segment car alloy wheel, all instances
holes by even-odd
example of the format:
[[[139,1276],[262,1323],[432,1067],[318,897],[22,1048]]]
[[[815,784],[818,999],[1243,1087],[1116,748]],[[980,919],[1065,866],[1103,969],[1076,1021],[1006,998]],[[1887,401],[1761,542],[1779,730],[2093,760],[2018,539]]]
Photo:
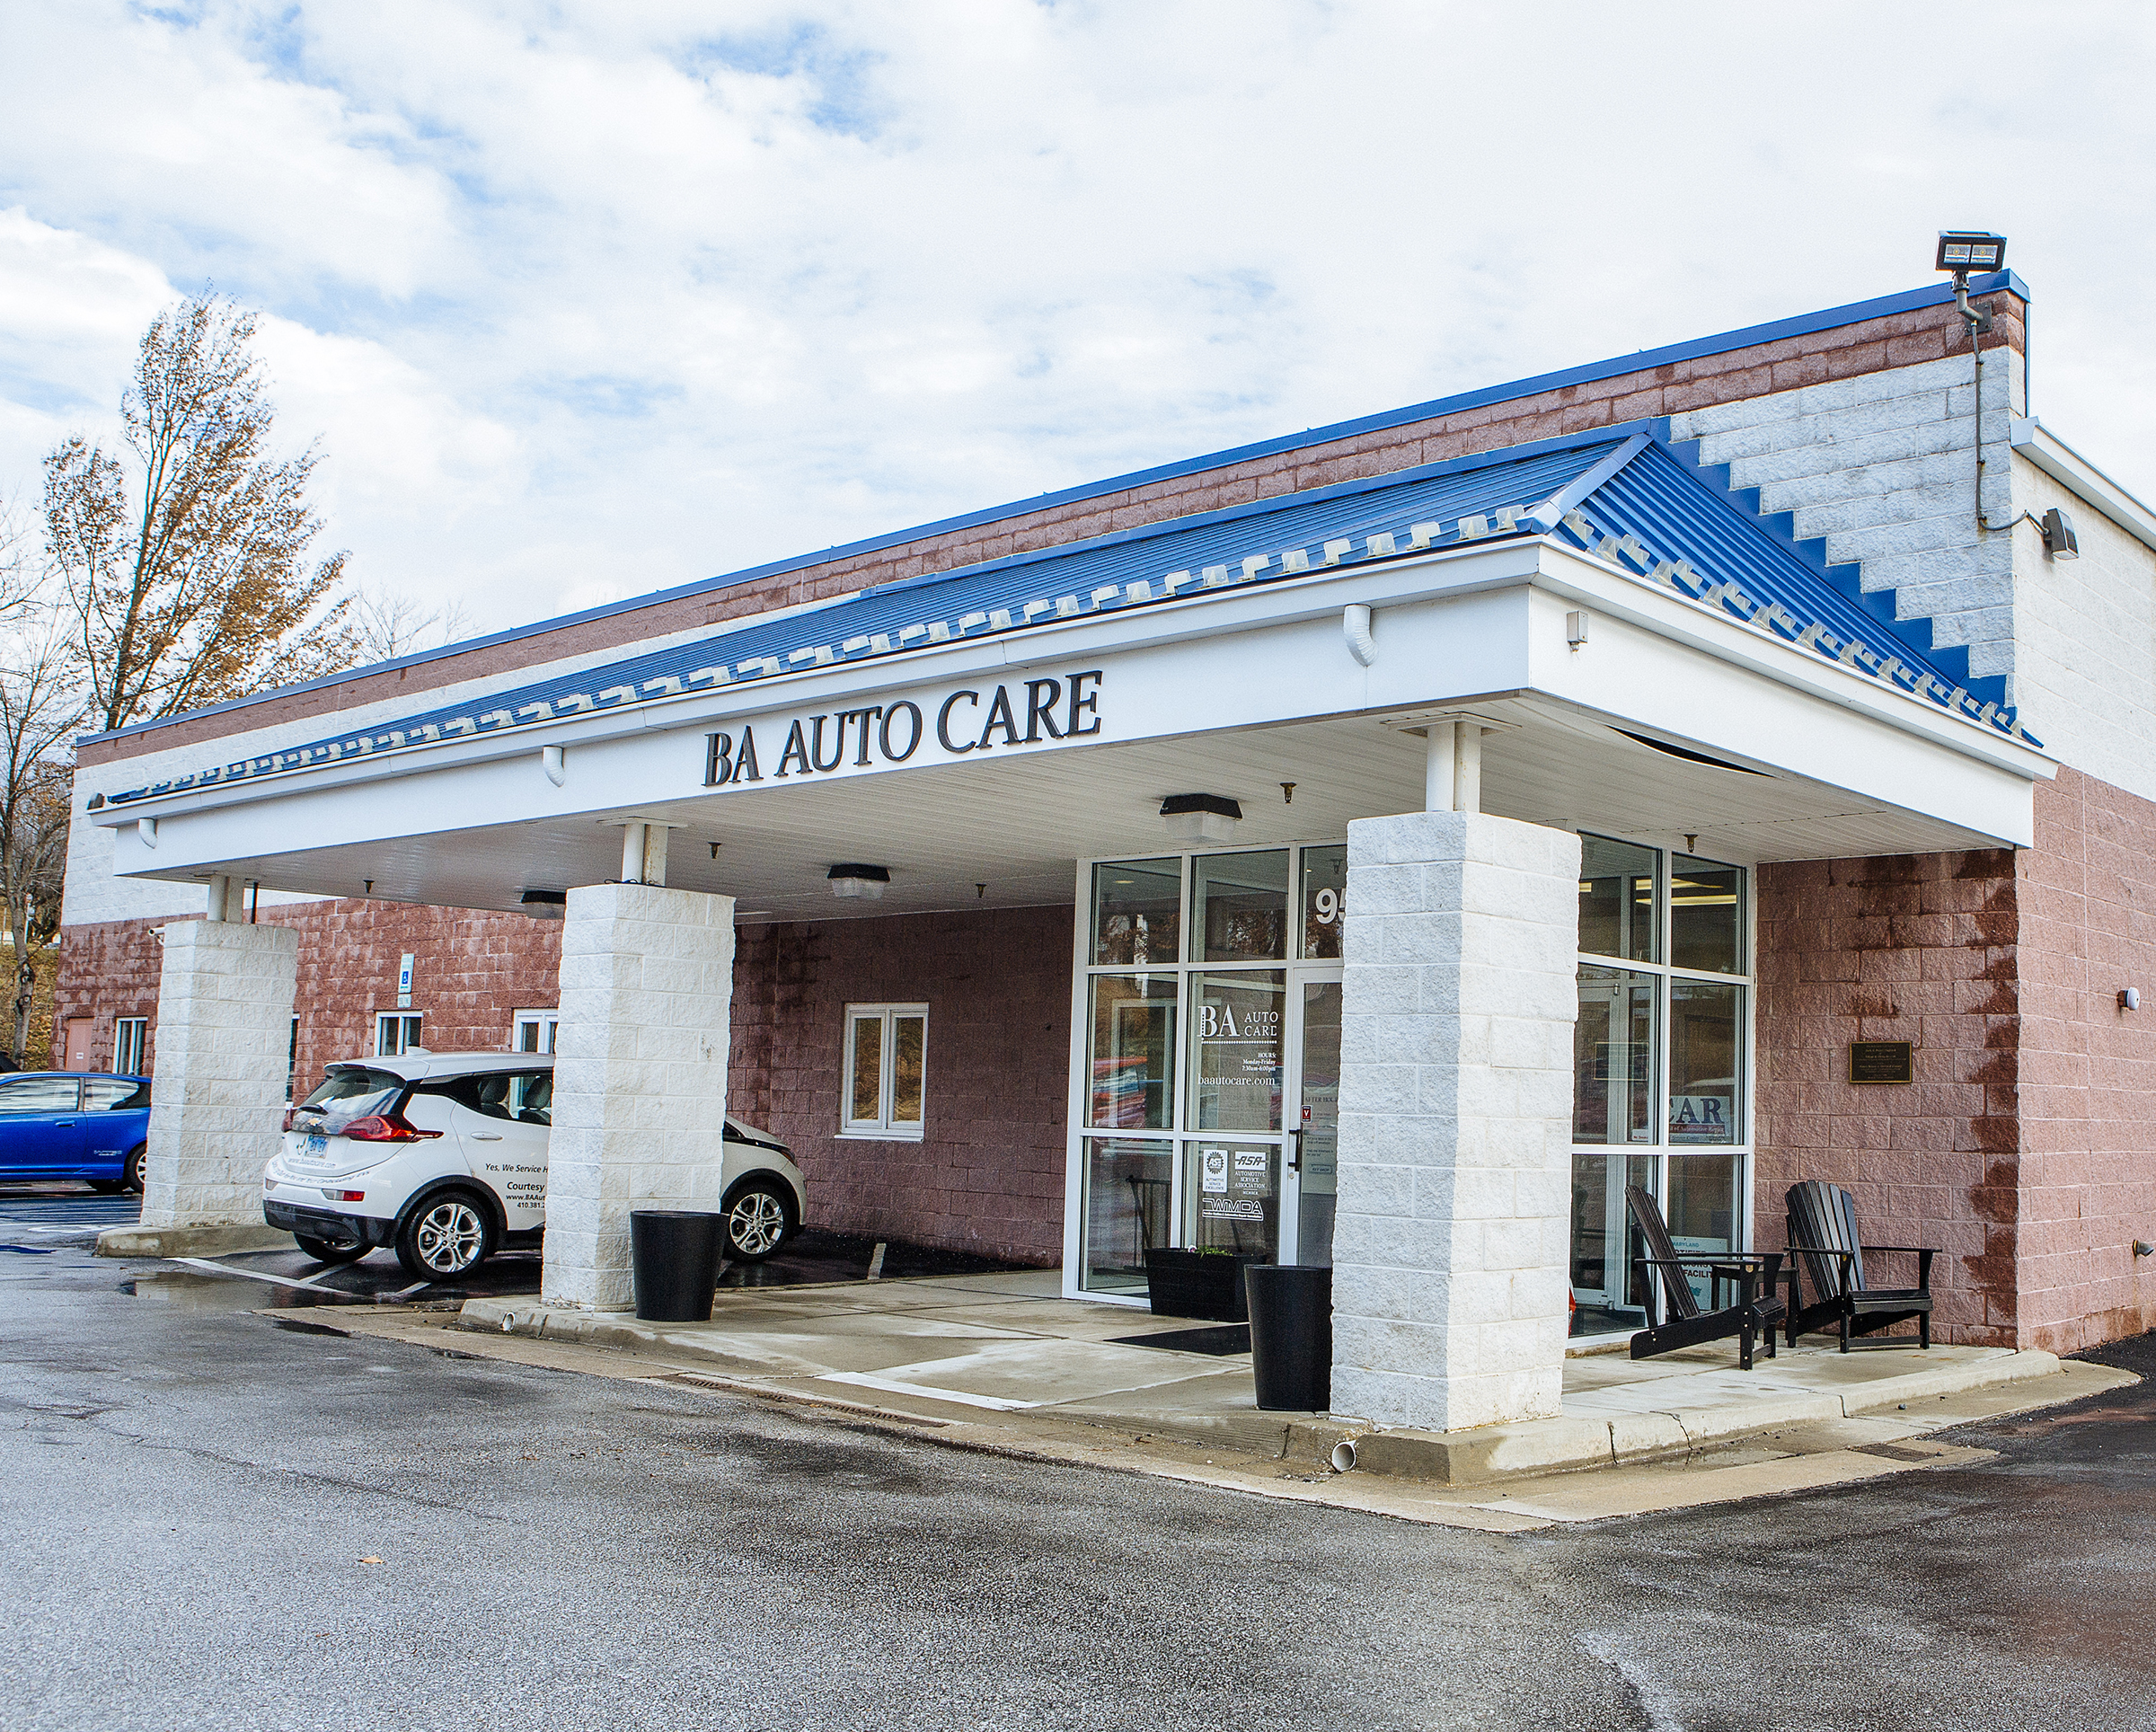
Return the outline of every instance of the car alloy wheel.
[[[430,1274],[451,1277],[467,1272],[483,1255],[487,1234],[486,1224],[473,1205],[461,1197],[448,1197],[428,1205],[419,1217],[411,1235],[416,1257]]]
[[[761,1260],[774,1253],[783,1240],[787,1228],[786,1209],[781,1198],[772,1190],[758,1186],[743,1191],[730,1205],[726,1215],[727,1253],[737,1260]]]
[[[146,1189],[146,1145],[139,1145],[128,1154],[124,1167],[122,1185],[126,1190],[139,1194]]]

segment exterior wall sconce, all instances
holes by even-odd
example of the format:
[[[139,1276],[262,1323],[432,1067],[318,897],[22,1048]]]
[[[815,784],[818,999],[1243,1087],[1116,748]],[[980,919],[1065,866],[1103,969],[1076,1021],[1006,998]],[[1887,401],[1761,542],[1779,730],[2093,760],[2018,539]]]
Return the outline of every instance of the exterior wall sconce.
[[[1586,611],[1568,611],[1566,616],[1567,641],[1569,648],[1575,650],[1581,649],[1588,641],[1589,619]]]
[[[2124,1011],[2137,1011],[2140,1007],[2140,993],[2137,987],[2126,987],[2120,991],[2118,999],[2119,1006]]]
[[[888,869],[879,865],[855,863],[838,863],[828,868],[827,879],[835,897],[853,899],[880,899],[890,879]]]
[[[1171,795],[1163,800],[1159,811],[1171,840],[1188,843],[1221,843],[1232,840],[1243,814],[1238,801],[1227,797],[1201,793]]]
[[[2046,511],[2038,522],[2047,552],[2054,560],[2070,560],[2079,558],[2078,539],[2071,521],[2066,513],[2056,507]]]

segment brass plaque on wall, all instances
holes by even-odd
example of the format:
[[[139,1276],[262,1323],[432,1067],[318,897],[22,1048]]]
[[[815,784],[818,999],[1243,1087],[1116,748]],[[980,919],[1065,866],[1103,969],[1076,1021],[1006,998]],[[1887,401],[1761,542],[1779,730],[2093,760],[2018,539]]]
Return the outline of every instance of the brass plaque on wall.
[[[1904,1041],[1852,1041],[1849,1049],[1849,1082],[1859,1084],[1913,1082],[1913,1043]]]

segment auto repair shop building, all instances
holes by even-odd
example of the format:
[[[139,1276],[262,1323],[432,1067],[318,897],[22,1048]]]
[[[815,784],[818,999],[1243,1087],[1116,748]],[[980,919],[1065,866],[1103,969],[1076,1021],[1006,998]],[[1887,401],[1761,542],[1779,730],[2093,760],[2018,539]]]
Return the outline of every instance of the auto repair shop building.
[[[81,743],[58,1018],[69,1065],[157,1064],[147,1224],[247,1221],[288,1080],[363,1052],[559,1045],[543,1296],[562,1305],[625,1306],[628,1207],[712,1201],[721,1099],[795,1149],[817,1224],[1060,1265],[1070,1295],[1135,1303],[1149,1244],[1212,1244],[1335,1265],[1336,1407],[1387,1423],[1452,1427],[1554,1412],[1571,1295],[1584,1334],[1636,1328],[1646,1295],[1625,1240],[1624,1187],[1653,1191],[1683,1249],[1781,1244],[1783,1190],[1800,1178],[1850,1186],[1869,1239],[1940,1245],[1938,1326],[1946,1340],[2070,1349],[2156,1324],[2145,1241],[2156,1237],[2156,1011],[2126,1008],[2156,967],[2156,517],[2026,413],[2028,291],[2004,272],[1970,285],[1994,316],[1981,367],[1943,284],[1390,412],[939,523]]]

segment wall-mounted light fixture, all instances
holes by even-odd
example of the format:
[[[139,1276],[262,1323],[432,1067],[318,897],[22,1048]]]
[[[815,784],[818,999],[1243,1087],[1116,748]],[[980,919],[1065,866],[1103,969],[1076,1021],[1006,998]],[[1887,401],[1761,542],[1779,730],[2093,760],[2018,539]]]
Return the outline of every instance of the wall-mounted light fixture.
[[[1972,346],[1975,385],[1973,412],[1975,429],[1976,495],[1975,516],[1980,533],[1992,529],[1984,512],[1983,490],[1985,467],[1983,437],[1983,351],[1980,339],[1993,328],[1993,316],[1990,306],[1977,306],[1969,300],[1966,279],[1973,271],[1994,272],[2003,268],[2006,237],[1984,232],[1940,231],[1934,269],[1953,273],[1957,311],[1966,327]]]
[[[2140,994],[2138,988],[2128,986],[2120,991],[2118,1002],[2121,1009],[2129,1012],[2137,1011],[2140,1007]]]
[[[2047,553],[2054,560],[2072,560],[2079,557],[2078,539],[2070,518],[2063,510],[2054,508],[2047,510],[2038,521]]]
[[[1567,641],[1569,648],[1575,650],[1581,649],[1588,641],[1588,614],[1584,611],[1576,610],[1566,613]]]
[[[835,864],[828,869],[827,879],[835,897],[852,899],[880,899],[890,879],[888,868],[879,865],[850,862]]]
[[[1203,793],[1187,793],[1169,796],[1163,800],[1159,811],[1171,840],[1190,843],[1219,843],[1232,840],[1243,814],[1238,801],[1229,797]]]

